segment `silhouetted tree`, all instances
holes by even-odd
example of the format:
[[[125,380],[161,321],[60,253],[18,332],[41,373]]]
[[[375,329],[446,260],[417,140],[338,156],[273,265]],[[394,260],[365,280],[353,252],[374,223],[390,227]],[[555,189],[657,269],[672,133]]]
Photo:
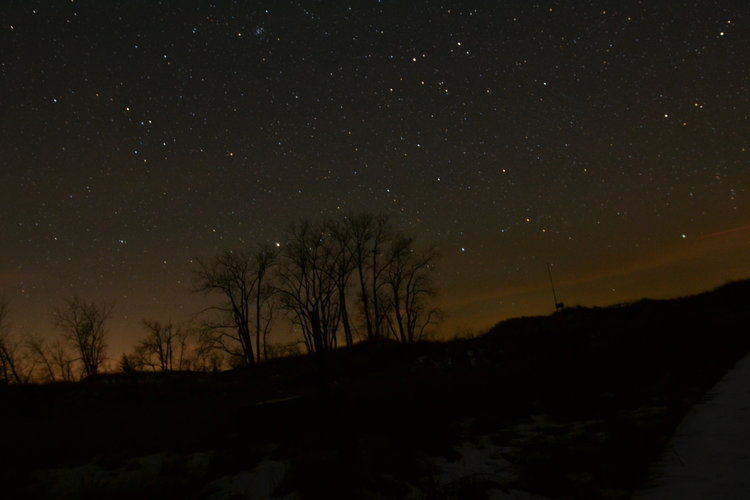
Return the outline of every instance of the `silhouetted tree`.
[[[207,308],[221,313],[218,321],[208,322],[204,331],[216,333],[216,344],[231,354],[242,357],[245,364],[252,365],[255,361],[251,336],[251,315],[252,294],[256,285],[251,266],[253,257],[246,251],[224,251],[209,264],[197,259],[200,269],[196,272],[197,284],[196,291],[207,293],[216,292],[222,294],[225,301],[221,305]],[[227,336],[231,341],[239,342],[240,352],[236,351],[233,346],[226,343]],[[230,328],[234,328],[234,333],[226,332]]]
[[[278,289],[283,306],[292,314],[293,322],[301,328],[308,352],[321,353],[336,347],[336,333],[340,319],[340,315],[335,275],[336,267],[335,255],[332,249],[332,238],[325,224],[318,224],[305,220],[290,226],[283,248],[279,274],[279,284]]]
[[[219,336],[218,338],[212,326],[204,326],[198,328],[196,332],[196,337],[197,341],[194,347],[192,359],[192,368],[199,371],[218,371],[222,369],[224,365],[224,358],[227,351],[219,341]],[[242,359],[230,352],[234,359]]]
[[[385,318],[384,309],[381,302],[383,281],[382,276],[387,266],[384,260],[384,254],[386,247],[393,237],[393,231],[387,216],[366,213],[347,216],[351,240],[351,251],[358,284],[359,296],[359,304],[364,321],[368,339],[378,338],[383,335],[383,326]]]
[[[414,250],[412,238],[400,235],[393,240],[386,262],[387,266],[384,275],[390,309],[388,319],[390,329],[398,340],[405,343],[412,343],[422,337],[426,329],[440,318],[441,312],[437,307],[431,307],[428,302],[437,294],[430,276],[438,253],[432,248],[422,254]]]
[[[353,232],[349,219],[345,217],[342,221],[333,219],[327,222],[332,237],[331,242],[334,264],[332,269],[338,295],[338,301],[340,316],[340,321],[343,329],[345,344],[350,347],[353,343],[353,332],[348,305],[349,283],[356,266],[354,257],[353,244]]]
[[[199,268],[196,272],[196,287],[193,291],[207,293],[220,293],[225,301],[220,305],[207,308],[206,311],[214,311],[219,313],[218,319],[206,321],[203,328],[204,336],[210,334],[214,335],[214,342],[207,343],[243,359],[244,364],[251,365],[260,359],[260,346],[261,338],[265,338],[270,327],[270,317],[272,317],[272,306],[270,300],[272,290],[267,284],[266,279],[276,257],[275,251],[266,245],[255,254],[244,250],[236,251],[225,251],[216,257],[210,264],[197,259]],[[255,326],[256,348],[253,348],[252,335]],[[238,350],[234,344],[240,345]],[[266,315],[264,320],[264,306]]]
[[[0,297],[0,383],[8,383],[13,382],[21,384],[25,381],[21,373],[17,353],[18,347],[18,343],[11,338],[10,331],[10,325],[8,321],[8,309],[7,304],[4,298]]]
[[[41,365],[44,374],[40,377],[35,377],[39,380],[50,382],[56,382],[57,379],[51,357],[46,344],[46,339],[42,337],[33,335],[28,335],[25,342],[27,349],[36,362]]]
[[[82,368],[84,376],[92,376],[98,373],[106,357],[106,339],[107,333],[106,324],[110,320],[113,309],[113,305],[105,303],[88,302],[78,297],[74,297],[66,302],[64,307],[56,309],[54,315],[54,325],[60,329],[66,342],[76,351],[82,364]]]
[[[47,351],[48,358],[59,376],[59,380],[65,382],[70,382],[75,380],[74,367],[75,363],[75,359],[70,353],[64,342],[59,339],[57,339],[52,342]]]
[[[137,371],[136,363],[134,363],[133,356],[123,353],[118,364],[118,367],[121,372],[127,374],[131,374]]]
[[[186,364],[186,346],[188,338],[188,332],[180,327],[169,322],[165,324],[152,320],[143,320],[142,324],[146,329],[148,333],[147,337],[139,342],[135,351],[135,356],[130,359],[132,368],[141,367],[148,367],[154,370],[169,371],[184,369]]]
[[[303,352],[300,346],[305,341],[299,341],[286,344],[270,344],[267,346],[268,354],[268,359],[274,359],[298,356]]]
[[[278,256],[277,250],[269,245],[264,245],[255,254],[255,270],[257,281],[257,289],[255,294],[256,344],[256,353],[259,361],[261,356],[261,339],[263,347],[263,359],[268,360],[267,343],[267,338],[270,331],[273,320],[273,314],[274,310],[273,297],[275,295],[276,289],[268,278],[272,268],[276,265]]]
[[[27,349],[35,364],[41,366],[42,375],[34,378],[38,380],[50,382],[59,382],[57,381],[69,382],[75,380],[74,369],[75,361],[75,357],[66,346],[65,342],[60,339],[56,339],[52,341],[41,336],[28,334],[25,341]]]

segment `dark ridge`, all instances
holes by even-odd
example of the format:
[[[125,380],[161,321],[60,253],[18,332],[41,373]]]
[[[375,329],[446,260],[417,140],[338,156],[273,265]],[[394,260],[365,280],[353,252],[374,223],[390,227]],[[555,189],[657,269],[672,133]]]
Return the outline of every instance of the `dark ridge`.
[[[478,338],[404,345],[388,341],[366,342],[328,353],[322,361],[309,355],[277,360],[250,369],[219,373],[107,374],[76,384],[0,387],[1,477],[11,497],[50,495],[39,471],[59,467],[92,464],[111,469],[128,466],[132,458],[162,452],[183,458],[197,452],[210,452],[209,465],[174,478],[160,476],[120,494],[120,498],[205,498],[209,482],[223,476],[249,470],[262,458],[285,462],[288,471],[276,492],[281,495],[297,491],[301,498],[405,498],[416,488],[424,498],[486,498],[488,488],[522,490],[551,497],[584,498],[626,498],[646,479],[647,471],[688,409],[749,350],[750,280],[729,283],[710,292],[669,300],[645,300],[606,307],[569,307],[545,317],[514,318],[500,323]],[[449,484],[439,483],[435,457],[457,458],[456,445],[482,439],[502,447],[515,472],[514,478],[471,477]],[[90,496],[113,497],[104,485],[91,486]],[[519,431],[524,426],[536,429],[532,434]]]

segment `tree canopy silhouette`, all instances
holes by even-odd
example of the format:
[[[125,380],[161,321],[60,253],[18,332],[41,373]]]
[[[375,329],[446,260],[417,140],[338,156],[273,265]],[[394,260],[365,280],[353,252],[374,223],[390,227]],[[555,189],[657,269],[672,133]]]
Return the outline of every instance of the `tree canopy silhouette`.
[[[78,297],[74,297],[67,301],[64,307],[54,310],[54,325],[60,329],[64,338],[77,353],[82,364],[82,368],[84,376],[92,376],[98,373],[106,357],[106,339],[107,333],[106,324],[111,319],[113,305],[104,302],[98,303],[94,301],[89,302]]]
[[[196,258],[199,267],[195,272],[195,291],[207,294],[213,293],[222,296],[222,302],[205,310],[217,312],[216,316],[206,321],[204,335],[209,335],[218,347],[242,360],[244,365],[254,365],[261,357],[261,340],[269,330],[272,313],[272,305],[270,301],[272,294],[267,282],[268,275],[276,261],[276,251],[267,244],[254,252],[247,250],[225,250],[208,263]],[[253,344],[253,335],[255,335],[255,348]]]

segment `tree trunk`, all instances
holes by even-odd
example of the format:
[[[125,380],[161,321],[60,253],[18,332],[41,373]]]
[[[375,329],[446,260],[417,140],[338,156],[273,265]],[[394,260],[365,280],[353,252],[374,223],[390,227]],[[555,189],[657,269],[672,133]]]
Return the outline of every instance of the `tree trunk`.
[[[394,313],[396,321],[398,328],[398,334],[402,343],[407,343],[407,336],[404,327],[403,315],[401,309],[400,298],[397,285],[392,285],[393,295],[393,299]]]
[[[257,361],[260,362],[261,352],[261,292],[261,288],[262,281],[259,280],[258,284],[258,288],[256,298],[256,351]]]
[[[242,322],[242,324],[238,325],[238,335],[241,341],[244,353],[244,360],[247,365],[250,366],[254,365],[255,359],[253,350],[252,341],[250,335],[249,328],[246,322]]]
[[[2,350],[0,354],[3,358],[3,365],[6,369],[10,369],[11,374],[18,384],[22,384],[22,380],[19,375],[15,367],[15,363],[10,354],[4,347],[0,347]],[[5,378],[8,378],[6,372]]]
[[[323,334],[321,326],[320,316],[317,310],[311,310],[310,313],[311,327],[314,347],[317,354],[322,354],[325,349],[324,346]]]
[[[342,287],[339,288],[339,293],[340,313],[344,331],[345,342],[348,347],[353,346],[353,338],[351,326],[349,320],[347,307],[346,302],[346,296],[345,289]]]
[[[358,268],[358,273],[360,284],[361,297],[363,312],[365,319],[368,340],[374,337],[373,327],[370,315],[369,302],[366,283],[364,275],[363,264],[360,259],[357,264]]]

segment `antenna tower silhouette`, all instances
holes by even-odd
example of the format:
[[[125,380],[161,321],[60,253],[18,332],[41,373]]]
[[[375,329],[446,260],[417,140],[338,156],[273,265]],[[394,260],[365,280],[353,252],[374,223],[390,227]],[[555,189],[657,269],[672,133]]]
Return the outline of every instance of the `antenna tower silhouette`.
[[[551,271],[551,265],[548,261],[547,266],[548,274],[553,295],[554,302],[556,311],[561,311],[564,307],[564,303],[558,301],[554,284]]]

